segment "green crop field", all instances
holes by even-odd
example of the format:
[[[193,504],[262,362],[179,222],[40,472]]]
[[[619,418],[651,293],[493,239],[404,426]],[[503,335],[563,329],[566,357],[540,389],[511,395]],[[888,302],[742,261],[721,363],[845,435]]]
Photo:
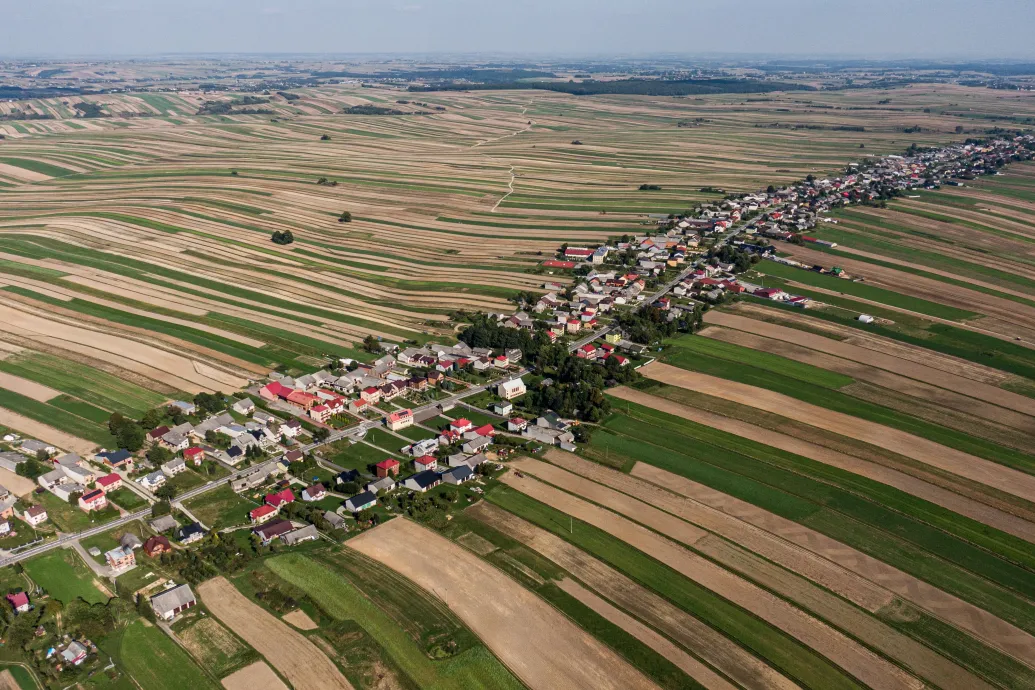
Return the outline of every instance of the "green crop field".
[[[195,663],[191,656],[167,635],[156,627],[142,620],[137,620],[129,625],[122,633],[119,649],[119,662],[143,690],[177,690],[184,687],[215,690],[221,686]]]

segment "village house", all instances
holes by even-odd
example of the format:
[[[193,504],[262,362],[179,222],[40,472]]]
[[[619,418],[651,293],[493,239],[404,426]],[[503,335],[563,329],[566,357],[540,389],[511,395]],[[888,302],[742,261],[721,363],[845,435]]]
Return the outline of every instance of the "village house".
[[[65,649],[60,652],[60,656],[65,663],[75,666],[81,665],[88,655],[88,650],[84,645],[74,640],[69,643]]]
[[[160,466],[162,473],[169,477],[171,477],[186,471],[187,467],[183,458],[175,458]]]
[[[324,511],[323,517],[329,524],[332,529],[347,529],[346,522],[344,518],[336,513],[329,511]]]
[[[492,437],[480,436],[470,440],[463,444],[462,449],[464,453],[473,454],[485,450],[488,446],[492,444]]]
[[[136,565],[135,553],[132,549],[119,546],[105,553],[105,557],[106,561],[113,571],[117,572],[126,570]]]
[[[442,481],[436,472],[430,470],[416,473],[407,478],[403,481],[403,487],[421,493],[423,493],[438,485]]]
[[[30,525],[35,527],[43,523],[48,519],[48,515],[46,511],[42,506],[37,504],[30,507],[23,512],[23,520]]]
[[[144,488],[150,491],[154,490],[166,483],[167,479],[166,475],[160,471],[156,471],[146,475],[138,480],[138,483]]]
[[[526,387],[521,377],[507,381],[501,382],[497,387],[497,395],[505,400],[511,400],[520,396],[526,393]]]
[[[502,416],[509,416],[513,411],[513,404],[509,402],[497,402],[492,404],[491,409],[495,414]]]
[[[255,411],[256,407],[253,401],[249,398],[245,398],[235,402],[232,406],[232,410],[242,415],[250,415]]]
[[[175,518],[170,515],[165,515],[152,520],[148,523],[152,530],[158,533],[162,533],[170,531],[178,527],[178,524]]]
[[[391,477],[383,477],[366,484],[365,490],[375,494],[387,492],[394,490],[396,487],[396,481]]]
[[[10,495],[0,501],[0,519],[5,520],[14,517],[16,512],[15,508],[18,498]]]
[[[387,418],[387,425],[390,430],[397,431],[412,426],[414,422],[414,417],[411,409],[402,409],[389,414]]]
[[[249,512],[250,522],[255,525],[260,525],[266,523],[279,513],[278,508],[267,504],[253,509]]]
[[[278,492],[267,494],[264,499],[266,504],[278,508],[283,505],[289,503],[294,502],[295,496],[290,488],[285,488]]]
[[[528,420],[521,418],[510,418],[507,423],[507,431],[520,433],[522,431],[528,426]]]
[[[414,467],[417,472],[421,472],[429,470],[435,470],[437,466],[437,459],[431,455],[427,455],[416,458],[414,461]]]
[[[125,548],[135,550],[142,547],[143,543],[137,535],[131,532],[127,532],[120,538],[120,544]]]
[[[310,524],[286,533],[281,537],[282,541],[285,545],[291,546],[308,541],[314,541],[319,539],[319,533],[314,525]]]
[[[193,446],[183,451],[184,460],[191,463],[196,466],[200,466],[204,460],[205,450],[198,446]]]
[[[150,602],[152,609],[157,617],[163,621],[171,621],[179,614],[197,605],[197,599],[188,584],[182,584],[171,588],[151,597]]]
[[[177,539],[182,544],[190,544],[200,540],[205,536],[206,532],[196,521],[179,529],[177,533]]]
[[[398,460],[389,458],[380,462],[375,465],[376,473],[378,477],[398,476],[400,469],[400,464]]]
[[[353,513],[357,513],[363,510],[373,507],[376,503],[376,495],[371,491],[366,491],[345,500],[344,505],[346,510]]]
[[[441,475],[442,481],[448,484],[458,485],[470,480],[474,475],[473,471],[468,465],[463,465],[444,471]]]
[[[103,451],[95,454],[95,460],[115,469],[130,472],[134,471],[134,458],[133,454],[124,449],[113,451]]]
[[[6,595],[6,599],[16,614],[28,612],[32,607],[27,593],[23,591],[19,591],[15,593]]]
[[[35,458],[40,451],[43,451],[48,457],[53,455],[57,452],[57,448],[47,443],[33,439],[26,439],[18,446],[18,450],[25,455]]]
[[[325,488],[322,484],[318,483],[303,489],[301,496],[303,501],[308,502],[318,501],[321,500],[327,496],[327,492]]]
[[[164,553],[170,552],[172,549],[170,542],[164,535],[151,536],[144,544],[143,551],[149,557],[154,558],[159,556]]]
[[[96,510],[101,510],[108,506],[108,502],[103,489],[96,489],[85,493],[79,498],[78,502],[80,509],[86,512],[90,512]]]
[[[474,428],[474,424],[465,418],[459,418],[461,419],[456,419],[450,422],[449,429],[457,433],[461,434]]]

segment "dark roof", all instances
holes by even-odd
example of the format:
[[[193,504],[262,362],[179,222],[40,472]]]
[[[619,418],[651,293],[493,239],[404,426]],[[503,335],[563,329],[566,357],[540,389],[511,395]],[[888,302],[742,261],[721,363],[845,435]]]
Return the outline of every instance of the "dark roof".
[[[227,450],[227,454],[231,457],[236,457],[244,454],[244,451],[238,446],[232,446]]]
[[[253,532],[263,538],[268,539],[282,535],[294,529],[293,525],[288,520],[277,520],[262,526],[254,528]]]
[[[463,480],[468,478],[474,474],[472,469],[468,465],[464,464],[451,469],[442,473],[442,477],[448,475],[455,479]]]
[[[196,522],[195,522],[181,528],[178,533],[178,537],[181,541],[196,534],[204,534],[205,530]]]
[[[352,481],[357,481],[360,475],[358,471],[353,469],[354,470],[346,470],[340,473],[336,477],[336,483],[344,483]]]
[[[376,496],[373,492],[365,491],[346,500],[347,504],[362,506],[376,500]]]
[[[100,457],[105,459],[112,464],[122,462],[132,457],[132,453],[124,449],[113,451],[108,451],[96,454]]]
[[[439,474],[432,470],[426,470],[413,475],[403,481],[414,481],[420,488],[426,488],[439,481],[440,479]]]
[[[159,545],[163,545],[166,550],[172,549],[169,541],[165,536],[159,535],[150,537],[144,544],[144,548],[145,552],[150,553]]]

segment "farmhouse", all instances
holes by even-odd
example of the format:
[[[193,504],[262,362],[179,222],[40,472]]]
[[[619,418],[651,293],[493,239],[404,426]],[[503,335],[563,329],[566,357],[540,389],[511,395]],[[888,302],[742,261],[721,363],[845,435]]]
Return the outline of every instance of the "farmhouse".
[[[176,528],[178,524],[175,518],[170,515],[165,515],[150,521],[148,523],[152,530],[158,533],[163,533]]]
[[[16,614],[28,612],[32,607],[27,594],[23,591],[20,591],[13,594],[7,594],[6,596],[7,600]]]
[[[174,458],[173,460],[161,465],[161,470],[167,477],[171,477],[181,473],[187,470],[187,466],[183,458]]]
[[[255,410],[255,403],[249,398],[244,398],[244,399],[236,401],[232,406],[233,411],[243,415],[251,415]]]
[[[101,489],[107,492],[118,490],[122,487],[123,479],[118,473],[112,473],[98,478],[96,481],[96,485]]]
[[[74,666],[78,666],[85,660],[88,655],[88,649],[78,641],[72,640],[65,649],[60,652],[60,656],[65,662]]]
[[[429,455],[425,455],[414,460],[414,467],[419,472],[436,469],[437,465],[437,459],[433,456]]]
[[[123,449],[114,451],[103,451],[94,455],[96,460],[104,464],[117,470],[123,470],[127,472],[132,472],[134,468],[134,455],[127,450]]]
[[[193,446],[183,451],[184,461],[191,462],[196,466],[200,466],[202,463],[205,456],[205,452],[204,449],[198,446]]]
[[[44,451],[48,457],[57,452],[57,448],[44,442],[33,439],[26,439],[19,445],[18,450],[24,454],[31,457],[36,457],[40,451]]]
[[[470,440],[463,444],[462,449],[464,453],[470,454],[477,453],[486,449],[490,445],[492,444],[492,438],[487,436],[478,436],[478,437]]]
[[[376,473],[378,477],[398,476],[400,467],[399,461],[389,458],[376,464]]]
[[[44,522],[48,519],[48,515],[45,509],[40,505],[34,505],[23,512],[23,520],[30,525],[35,527]]]
[[[278,520],[252,529],[254,533],[259,536],[263,543],[267,544],[271,541],[294,529],[291,523],[286,520]]]
[[[188,584],[183,584],[166,590],[150,599],[151,606],[156,616],[163,621],[171,621],[180,613],[195,606],[197,602],[195,595]]]
[[[205,531],[196,521],[179,529],[177,533],[177,539],[183,544],[189,544],[201,540],[205,535]]]
[[[332,529],[347,529],[344,518],[336,513],[329,511],[324,511],[323,517],[330,525]]]
[[[396,486],[395,480],[390,477],[384,477],[368,483],[365,487],[366,490],[375,494],[390,491],[392,491]]]
[[[167,479],[166,475],[160,471],[156,471],[146,475],[137,481],[144,489],[152,490],[156,489],[165,483]]]
[[[284,534],[282,538],[283,543],[289,546],[308,541],[314,541],[319,539],[319,533],[314,525],[310,524],[303,527]]]
[[[102,489],[95,489],[80,496],[78,503],[80,508],[86,512],[104,509],[108,504],[105,493]]]
[[[169,541],[165,536],[157,535],[149,538],[144,544],[143,549],[146,555],[152,558],[159,556],[164,553],[170,552],[172,548]]]
[[[105,558],[109,566],[116,572],[127,569],[136,565],[135,555],[134,551],[130,548],[119,546],[105,553]]]
[[[441,480],[438,474],[430,470],[417,473],[407,478],[403,481],[403,486],[408,489],[418,492],[423,493],[439,484]]]
[[[127,531],[120,540],[120,543],[123,547],[135,550],[142,547],[143,543],[137,535]]]
[[[296,498],[290,488],[286,488],[278,492],[265,495],[265,503],[279,509],[281,505],[293,502]]]
[[[344,505],[347,510],[354,513],[373,507],[376,503],[376,494],[370,491],[366,491],[355,496],[346,499]]]
[[[325,488],[322,484],[318,483],[304,489],[301,496],[303,501],[308,502],[319,501],[326,497],[327,493]]]
[[[252,524],[259,525],[264,524],[278,514],[278,509],[270,505],[263,505],[249,511],[249,518]]]
[[[449,469],[441,474],[441,478],[444,483],[458,485],[470,480],[474,475],[472,470],[467,464]]]
[[[465,418],[462,418],[451,421],[449,425],[450,430],[455,432],[461,434],[474,428],[474,424]]]

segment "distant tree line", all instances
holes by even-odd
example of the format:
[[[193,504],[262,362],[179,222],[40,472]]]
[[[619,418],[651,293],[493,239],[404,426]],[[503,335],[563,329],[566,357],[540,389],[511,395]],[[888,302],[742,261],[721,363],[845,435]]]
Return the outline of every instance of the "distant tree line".
[[[408,90],[413,92],[432,91],[505,90],[519,90],[538,89],[580,95],[619,94],[661,96],[678,96],[729,93],[764,93],[776,91],[800,91],[817,90],[813,87],[789,82],[767,81],[748,79],[717,78],[713,79],[660,80],[628,79],[611,81],[555,82],[530,81],[514,82],[464,83],[447,82],[425,86],[410,86]]]

